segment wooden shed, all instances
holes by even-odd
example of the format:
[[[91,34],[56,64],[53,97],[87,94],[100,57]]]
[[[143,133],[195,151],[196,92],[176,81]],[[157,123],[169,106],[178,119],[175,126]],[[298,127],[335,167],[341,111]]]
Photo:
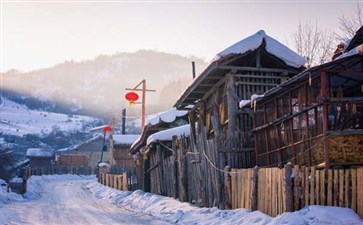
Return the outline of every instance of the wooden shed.
[[[180,126],[188,124],[187,115],[189,111],[183,110],[177,110],[176,108],[172,108],[172,109],[152,115],[147,118],[147,125],[144,127],[140,136],[132,145],[129,152],[132,156],[136,162],[137,170],[137,176],[139,187],[140,188],[145,191],[150,191],[150,158],[146,156],[147,139],[153,134],[161,131]]]
[[[305,71],[284,83],[278,87],[269,91],[261,98],[257,99],[254,105],[254,131],[256,159],[258,166],[281,166],[289,161],[295,164],[310,166],[319,165],[328,168],[334,166],[340,166],[363,165],[363,44],[363,29],[361,28],[344,53],[333,61],[314,67]]]
[[[233,168],[247,168],[255,166],[255,152],[252,131],[253,126],[252,115],[244,111],[239,111],[238,104],[242,99],[250,99],[253,94],[262,94],[302,71],[306,60],[261,30],[255,34],[231,46],[218,54],[213,61],[194,81],[182,94],[174,106],[181,110],[193,106],[189,113],[189,121],[191,125],[191,145],[189,151],[200,155],[196,163],[188,167],[189,173],[193,173],[195,178],[194,182],[202,181],[202,185],[194,185],[202,190],[194,192],[201,195],[193,197],[195,201],[201,200],[204,206],[210,206],[223,205],[222,201],[224,197],[223,185],[224,175],[221,171],[228,165]]]
[[[35,168],[48,167],[54,164],[55,156],[55,155],[54,151],[49,149],[35,148],[29,148],[28,150],[27,148],[26,156],[29,160],[29,165],[31,168]]]
[[[114,166],[126,168],[131,168],[135,167],[135,163],[132,157],[129,153],[132,144],[138,139],[140,135],[128,134],[113,134],[110,139],[110,162],[111,166]]]

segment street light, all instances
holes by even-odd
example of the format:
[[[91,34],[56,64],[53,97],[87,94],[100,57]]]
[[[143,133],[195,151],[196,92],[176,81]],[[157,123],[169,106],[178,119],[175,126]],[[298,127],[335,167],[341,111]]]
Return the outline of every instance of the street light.
[[[107,146],[105,144],[105,140],[106,134],[110,132],[111,131],[111,127],[107,125],[106,124],[103,128],[104,135],[103,136],[103,141],[101,155],[100,162],[98,163],[101,163],[103,159],[103,152],[106,151],[107,151]]]

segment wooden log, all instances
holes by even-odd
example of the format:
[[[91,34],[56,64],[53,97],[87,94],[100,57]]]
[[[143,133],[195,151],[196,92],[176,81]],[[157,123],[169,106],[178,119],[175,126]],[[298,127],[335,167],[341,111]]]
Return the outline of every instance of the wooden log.
[[[325,180],[325,171],[323,170],[318,171],[320,172],[320,204],[322,205],[326,205],[326,197]]]
[[[315,203],[315,167],[311,167],[310,178],[310,198],[309,205],[314,205]]]
[[[305,189],[304,193],[305,199],[305,206],[306,206],[310,205],[309,200],[309,189],[310,185],[309,178],[309,167],[306,167],[305,170],[305,186],[304,191]]]
[[[344,170],[342,169],[340,170],[339,171],[339,207],[343,207],[344,203]]]
[[[339,204],[339,174],[338,176],[339,172],[338,170],[334,170],[334,189],[333,194],[334,192],[333,200],[334,206],[338,206]]]
[[[351,169],[351,173],[352,189],[352,196],[351,207],[354,212],[357,212],[357,170],[355,169]]]
[[[225,202],[225,208],[227,209],[231,209],[231,198],[232,186],[231,182],[230,167],[228,166],[227,165],[224,169],[224,173],[225,177],[224,181],[225,183],[225,187],[224,189],[226,193],[224,194],[226,195]]]
[[[344,180],[345,185],[344,190],[345,194],[344,197],[345,201],[344,206],[345,207],[349,208],[350,207],[349,202],[349,189],[350,181],[349,183],[350,179],[350,171],[351,170],[347,169],[345,171],[345,182]]]
[[[299,165],[294,165],[294,211],[300,210],[299,209],[300,193],[300,178]]]
[[[363,168],[361,167],[362,168],[357,168],[357,213],[362,219],[363,217]]]
[[[293,200],[292,183],[291,179],[292,171],[292,165],[291,163],[287,163],[284,167],[285,171],[285,181],[286,199],[286,212],[292,212],[294,208],[293,207]]]
[[[327,194],[328,192],[327,199],[327,206],[333,206],[333,193],[332,195],[333,191],[333,170],[329,169],[328,172],[328,182],[327,189],[328,187]]]

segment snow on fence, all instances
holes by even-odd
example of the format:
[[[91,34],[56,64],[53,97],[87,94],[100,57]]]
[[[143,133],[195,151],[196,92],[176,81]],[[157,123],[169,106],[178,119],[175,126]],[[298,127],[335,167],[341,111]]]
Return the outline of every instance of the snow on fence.
[[[69,174],[86,175],[90,175],[95,174],[95,170],[93,167],[85,166],[71,166],[53,165],[55,166],[43,167],[30,167],[28,171],[28,176],[35,175],[44,175],[63,174]]]
[[[226,175],[225,184],[229,202],[232,208],[246,208],[254,210],[259,210],[272,216],[275,216],[284,212],[289,212],[298,210],[308,205],[313,205],[336,206],[350,208],[360,216],[363,217],[363,167],[347,169],[340,169],[318,170],[313,167],[306,167],[287,165],[283,169],[275,168],[234,169],[231,168],[230,175]]]
[[[104,185],[123,191],[127,191],[128,189],[127,177],[127,173],[119,174],[112,174],[100,172],[98,178],[98,182]]]

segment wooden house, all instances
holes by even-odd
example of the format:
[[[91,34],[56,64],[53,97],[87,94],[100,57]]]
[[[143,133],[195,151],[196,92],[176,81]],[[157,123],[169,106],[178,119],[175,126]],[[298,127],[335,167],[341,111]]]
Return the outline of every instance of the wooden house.
[[[137,176],[139,187],[140,188],[145,191],[150,191],[150,158],[147,151],[147,140],[151,135],[160,131],[166,130],[172,128],[188,124],[187,115],[188,112],[184,110],[177,110],[176,108],[172,108],[172,109],[147,117],[147,123],[144,127],[141,134],[137,140],[133,143],[129,151],[132,156],[136,162],[137,170]]]
[[[227,165],[233,168],[247,168],[256,166],[254,143],[252,132],[253,125],[252,116],[247,112],[238,110],[238,103],[244,99],[250,99],[253,94],[262,94],[302,71],[306,60],[262,31],[255,34],[231,46],[218,54],[212,62],[194,81],[182,94],[174,106],[179,109],[186,109],[192,107],[189,111],[189,120],[191,127],[191,144],[188,152],[192,152],[188,161],[196,162],[188,166],[188,173],[193,175],[193,180],[189,180],[188,185],[194,185],[195,189],[190,197],[190,201],[202,202],[204,206],[223,206],[224,193],[223,186],[224,175],[223,170]]]
[[[65,155],[82,155],[78,157],[79,159],[84,157],[88,160],[85,166],[88,166],[96,168],[96,167],[100,161],[102,155],[103,162],[109,162],[110,160],[110,156],[109,152],[106,151],[109,149],[103,149],[104,139],[103,135],[100,134],[79,145],[73,147],[65,151],[62,151],[58,152],[58,156]],[[104,143],[107,143],[106,139]],[[78,158],[76,161],[78,162]]]
[[[180,182],[178,178],[182,176],[186,176],[186,169],[183,174],[178,165],[177,160],[181,160],[180,156],[178,157],[176,142],[177,138],[184,137],[188,137],[190,133],[190,126],[188,124],[182,126],[160,131],[149,136],[147,140],[146,145],[143,151],[143,154],[148,162],[145,168],[147,172],[145,175],[144,181],[148,186],[150,192],[166,196],[178,198],[183,194],[179,195],[179,191],[186,190],[185,186],[179,187]]]
[[[132,157],[129,153],[131,146],[139,137],[139,135],[127,134],[123,135],[119,134],[112,134],[110,138],[110,162],[111,166],[114,166],[126,168],[131,168],[135,167],[135,163]]]
[[[38,148],[29,148],[28,150],[27,148],[26,156],[29,160],[29,166],[32,168],[37,168],[48,167],[54,164],[55,156],[55,154],[53,150]]]
[[[269,91],[262,97],[256,100],[253,104],[254,126],[253,130],[254,136],[256,160],[258,166],[280,166],[290,161],[294,164],[310,166],[320,165],[325,167],[340,166],[363,165],[363,53],[363,26],[353,38],[345,52],[330,62],[314,67],[303,72],[277,87]]]

